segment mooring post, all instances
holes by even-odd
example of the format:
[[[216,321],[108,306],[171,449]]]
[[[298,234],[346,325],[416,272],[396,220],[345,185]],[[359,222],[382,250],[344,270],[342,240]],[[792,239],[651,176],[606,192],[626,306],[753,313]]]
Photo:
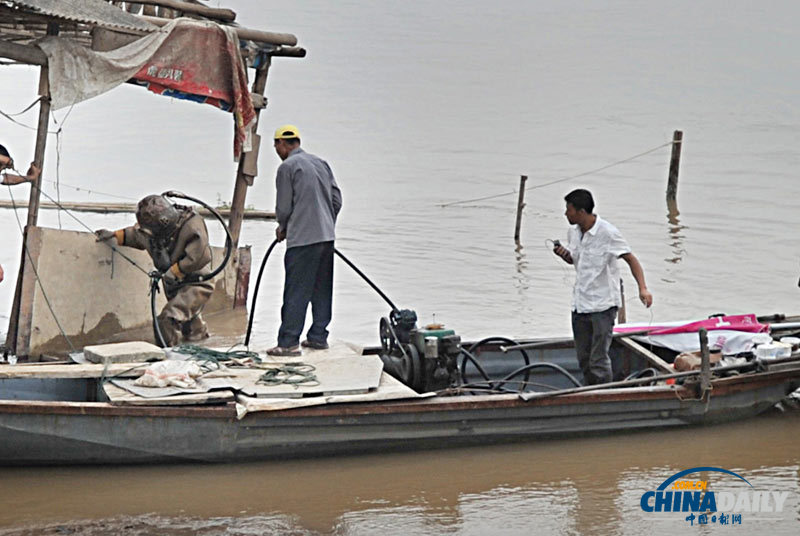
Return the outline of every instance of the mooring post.
[[[678,184],[681,151],[683,132],[678,130],[674,131],[670,163],[666,196],[668,204],[676,204],[676,200]]]
[[[521,223],[522,215],[522,211],[525,205],[524,201],[525,191],[525,184],[528,177],[525,175],[521,175],[520,180],[520,186],[519,191],[517,213],[516,220],[515,233],[514,238],[516,242],[519,242]]]
[[[620,285],[621,305],[618,311],[617,319],[617,323],[620,324],[626,323],[626,307],[623,278],[620,278]]]
[[[704,327],[699,330],[700,345],[701,349],[701,374],[700,376],[701,382],[700,386],[701,390],[701,394],[704,398],[706,392],[710,390],[711,386],[710,359],[708,344],[707,331]]]

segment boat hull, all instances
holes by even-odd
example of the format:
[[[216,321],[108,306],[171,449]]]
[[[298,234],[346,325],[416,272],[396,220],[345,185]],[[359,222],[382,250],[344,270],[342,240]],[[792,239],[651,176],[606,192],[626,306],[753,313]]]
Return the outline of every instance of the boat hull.
[[[751,417],[767,410],[800,386],[800,369],[751,374],[714,380],[711,395],[700,399],[694,386],[660,386],[605,390],[525,401],[514,395],[494,395],[443,397],[403,402],[345,404],[256,413],[237,419],[234,405],[214,407],[128,407],[92,402],[0,401],[0,465],[97,464],[125,464],[183,462],[230,462],[338,455],[380,451],[436,448],[605,433],[719,423]]]

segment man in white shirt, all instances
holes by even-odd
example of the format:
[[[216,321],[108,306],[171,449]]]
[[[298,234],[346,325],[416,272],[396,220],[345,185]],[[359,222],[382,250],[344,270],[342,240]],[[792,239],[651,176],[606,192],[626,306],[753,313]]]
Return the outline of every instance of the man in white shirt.
[[[611,343],[615,316],[622,303],[619,284],[620,274],[617,259],[621,258],[627,262],[638,285],[640,301],[648,308],[652,305],[653,297],[647,288],[642,266],[616,227],[593,213],[594,201],[589,190],[577,189],[566,195],[566,216],[571,226],[568,233],[568,243],[566,247],[556,243],[554,253],[576,268],[576,280],[573,292],[572,309],[572,325],[577,357],[587,386],[612,381],[611,363],[608,353]]]

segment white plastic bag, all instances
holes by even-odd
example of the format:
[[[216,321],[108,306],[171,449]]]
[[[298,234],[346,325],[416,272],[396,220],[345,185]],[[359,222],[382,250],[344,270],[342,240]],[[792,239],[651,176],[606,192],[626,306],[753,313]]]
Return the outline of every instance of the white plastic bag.
[[[203,373],[198,364],[194,361],[170,360],[164,360],[148,366],[143,375],[134,382],[136,386],[151,387],[162,387],[173,386],[183,388],[195,388],[197,385],[195,379],[200,377]]]

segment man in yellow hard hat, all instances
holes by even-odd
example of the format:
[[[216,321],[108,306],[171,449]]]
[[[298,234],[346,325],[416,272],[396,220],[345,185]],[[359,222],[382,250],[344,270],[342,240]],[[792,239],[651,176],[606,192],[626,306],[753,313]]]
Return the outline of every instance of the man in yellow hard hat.
[[[275,230],[278,241],[287,240],[287,249],[284,257],[285,279],[278,344],[266,352],[271,355],[286,356],[300,356],[300,340],[309,303],[311,302],[313,321],[301,346],[311,349],[327,349],[328,328],[332,315],[333,261],[336,220],[342,205],[341,193],[328,163],[300,148],[300,133],[294,125],[284,125],[277,129],[274,136],[274,147],[282,162],[277,171],[276,180],[276,217],[279,227]]]

